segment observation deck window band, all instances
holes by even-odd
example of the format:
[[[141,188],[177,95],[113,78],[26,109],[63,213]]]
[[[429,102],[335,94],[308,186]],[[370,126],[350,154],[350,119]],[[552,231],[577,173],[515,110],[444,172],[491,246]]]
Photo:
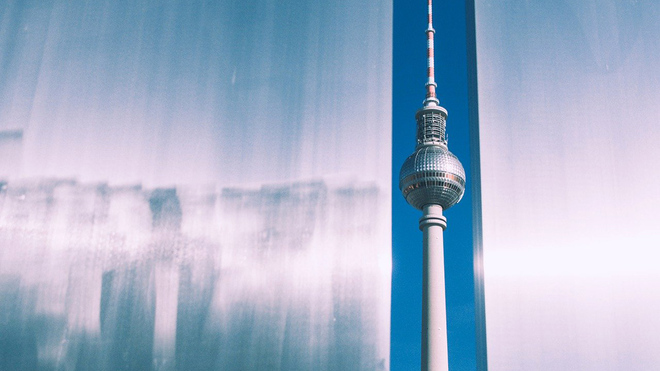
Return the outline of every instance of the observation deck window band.
[[[415,186],[415,189],[420,187],[423,185],[428,187],[429,186],[441,186],[459,191],[463,188],[458,182],[447,182],[436,180],[421,180],[423,181],[416,182],[405,187],[404,191],[410,187],[411,186]]]
[[[454,174],[445,172],[432,172],[429,174],[422,174],[418,173],[416,174],[412,174],[402,180],[400,183],[405,184],[411,181],[427,178],[448,178],[461,185],[464,186],[465,184],[464,180],[458,176]]]
[[[407,194],[412,190],[420,188],[424,185],[424,188],[428,188],[428,186],[442,186],[449,189],[460,192],[463,188],[453,183],[447,183],[439,181],[429,181],[425,182],[419,182],[409,185],[401,191],[405,194]],[[432,192],[444,194],[450,194],[452,193],[445,190],[440,190],[428,189],[429,192]]]

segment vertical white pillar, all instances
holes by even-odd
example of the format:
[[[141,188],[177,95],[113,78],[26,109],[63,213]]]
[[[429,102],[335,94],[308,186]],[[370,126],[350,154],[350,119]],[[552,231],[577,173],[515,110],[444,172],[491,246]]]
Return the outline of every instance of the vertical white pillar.
[[[162,263],[156,265],[154,277],[156,296],[153,353],[154,361],[154,370],[159,371],[164,371],[175,370],[176,366],[175,362],[176,350],[176,333],[178,310],[179,278],[178,266]]]
[[[446,227],[446,218],[442,216],[442,207],[438,205],[426,205],[423,209],[423,214],[418,225],[423,233],[423,304],[422,311],[422,371],[448,371],[448,358],[445,289],[443,238],[443,232]]]

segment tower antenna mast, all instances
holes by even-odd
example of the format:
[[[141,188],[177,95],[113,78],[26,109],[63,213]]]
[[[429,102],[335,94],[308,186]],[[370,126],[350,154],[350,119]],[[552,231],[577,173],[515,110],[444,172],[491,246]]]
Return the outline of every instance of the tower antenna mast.
[[[459,202],[465,192],[466,174],[458,158],[448,150],[446,131],[447,110],[440,106],[437,98],[434,65],[434,39],[435,31],[432,24],[432,0],[428,0],[427,53],[427,71],[426,94],[422,107],[415,115],[417,126],[417,143],[414,153],[405,160],[399,175],[399,187],[407,202],[412,206],[422,211],[422,216],[419,221],[419,227],[423,234],[423,282],[422,319],[422,371],[448,371],[448,363],[443,234],[447,224],[442,212]]]
[[[434,37],[435,31],[433,27],[432,10],[432,0],[428,0],[428,25],[426,30],[427,38],[427,73],[426,94],[426,98],[424,102],[424,106],[433,105],[439,105],[439,102],[436,96],[436,91],[437,85],[435,81],[434,60]]]

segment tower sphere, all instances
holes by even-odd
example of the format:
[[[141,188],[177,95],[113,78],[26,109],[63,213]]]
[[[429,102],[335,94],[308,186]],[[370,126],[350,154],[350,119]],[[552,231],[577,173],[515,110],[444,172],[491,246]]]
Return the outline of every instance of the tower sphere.
[[[405,160],[400,171],[399,182],[399,187],[408,203],[417,209],[421,209],[428,204],[434,204],[439,205],[445,210],[458,203],[464,194],[466,178],[464,169],[457,157],[444,146],[438,145],[426,145],[417,148],[415,152]]]
[[[423,103],[423,107],[416,112],[417,130],[417,145],[414,153],[406,159],[400,171],[399,182],[399,187],[407,202],[412,206],[422,211],[426,205],[439,205],[444,211],[459,202],[465,192],[466,175],[464,169],[457,157],[448,150],[446,128],[447,111],[440,106],[436,91],[434,60],[434,36],[435,32],[432,22],[432,0],[428,0],[428,25],[426,30],[427,40],[427,68],[426,97]]]

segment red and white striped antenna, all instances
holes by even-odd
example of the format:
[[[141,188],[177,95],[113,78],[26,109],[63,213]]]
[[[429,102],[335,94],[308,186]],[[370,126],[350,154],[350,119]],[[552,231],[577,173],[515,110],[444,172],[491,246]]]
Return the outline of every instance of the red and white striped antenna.
[[[424,106],[440,105],[436,95],[436,89],[437,85],[435,81],[434,64],[434,35],[435,31],[433,27],[432,16],[432,0],[428,0],[428,26],[426,30],[427,38],[427,77],[428,77],[426,85],[426,98],[424,101]]]

